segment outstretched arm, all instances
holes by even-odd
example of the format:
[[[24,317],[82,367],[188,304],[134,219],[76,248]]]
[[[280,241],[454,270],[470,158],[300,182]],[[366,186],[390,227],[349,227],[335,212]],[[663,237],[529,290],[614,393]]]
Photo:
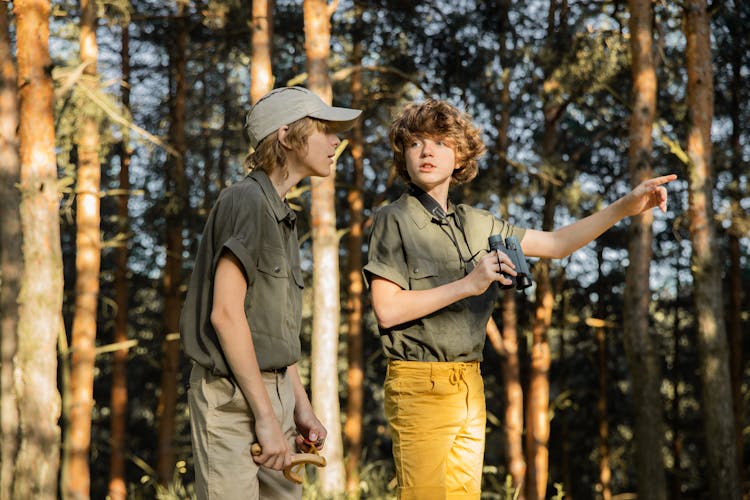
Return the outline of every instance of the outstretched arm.
[[[625,217],[636,215],[653,208],[658,207],[664,212],[667,204],[667,191],[663,185],[677,178],[674,174],[653,178],[642,182],[629,193],[605,208],[589,216],[554,231],[527,230],[521,243],[522,249],[525,255],[534,257],[551,258],[562,258],[577,250],[596,238],[616,223]]]

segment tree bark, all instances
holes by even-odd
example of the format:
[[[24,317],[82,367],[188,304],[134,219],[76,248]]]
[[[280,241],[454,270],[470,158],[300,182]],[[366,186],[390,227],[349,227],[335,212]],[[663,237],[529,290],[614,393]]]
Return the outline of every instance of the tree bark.
[[[336,230],[335,195],[335,168],[327,178],[311,178],[312,208],[313,272],[314,307],[312,351],[312,401],[316,414],[328,431],[326,446],[327,467],[319,470],[321,490],[324,496],[340,496],[345,491],[345,476],[338,390],[338,339],[340,315],[338,236]],[[330,13],[326,0],[305,0],[303,4],[305,39],[310,89],[328,103],[332,103],[332,93],[328,70],[328,58],[330,47]]]
[[[681,365],[680,348],[682,340],[682,329],[680,325],[680,301],[681,287],[679,279],[676,284],[673,312],[672,345],[671,381],[674,388],[673,398],[671,402],[672,428],[672,439],[670,443],[674,463],[672,477],[670,483],[670,500],[682,500],[682,469],[681,465],[682,447],[682,428],[680,414],[681,401],[680,382]],[[674,270],[678,275],[680,271],[680,256],[676,255]]]
[[[662,453],[664,441],[664,428],[663,405],[660,391],[661,377],[659,366],[659,353],[650,327],[649,308],[651,294],[649,279],[653,237],[652,233],[653,213],[649,211],[630,218],[628,245],[630,263],[626,273],[626,283],[624,295],[624,344],[631,374],[635,419],[635,461],[638,478],[637,485],[639,498],[656,500],[667,498],[667,488]],[[629,170],[631,186],[635,187],[642,181],[653,176],[651,165],[652,133],[656,104],[657,81],[653,53],[652,9],[650,0],[629,0],[633,106],[630,123]]]
[[[63,279],[59,218],[59,199],[53,114],[53,85],[49,72],[50,60],[48,47],[50,3],[44,0],[15,0],[14,5],[16,24],[18,83],[20,99],[19,135],[21,170],[20,188],[22,196],[20,212],[23,236],[24,271],[19,298],[18,345],[15,368],[15,388],[19,403],[19,420],[21,431],[12,498],[56,499],[57,493],[60,441],[59,418],[62,410],[57,385],[57,341],[64,334],[62,321]]]
[[[89,454],[91,439],[91,418],[94,404],[93,397],[94,368],[101,253],[100,222],[100,189],[101,173],[99,157],[99,123],[95,115],[83,110],[77,137],[78,164],[76,202],[76,270],[75,307],[72,327],[69,426],[66,431],[65,466],[66,475],[62,479],[64,498],[88,498],[90,494]],[[79,40],[81,61],[85,66],[81,83],[96,91],[97,60],[98,50],[96,36],[96,3],[92,0],[81,0],[80,36]]]
[[[502,343],[501,371],[503,379],[506,404],[504,423],[505,441],[506,446],[505,454],[517,500],[525,500],[524,480],[526,472],[526,464],[523,451],[523,432],[524,418],[523,393],[520,376],[520,363],[518,350],[516,290],[511,289],[501,292]],[[507,172],[507,163],[504,159],[508,155],[511,100],[510,91],[511,76],[508,68],[503,71],[502,81],[503,85],[500,95],[500,121],[498,125],[498,136],[499,168],[500,172]],[[504,204],[506,214],[508,201],[506,197]],[[508,179],[501,184],[507,185]]]
[[[113,353],[112,368],[111,411],[111,436],[110,471],[108,493],[111,500],[125,500],[127,493],[127,486],[125,478],[125,444],[128,400],[127,379],[127,370],[128,348],[121,348]],[[129,170],[132,151],[127,132],[123,132],[120,156],[119,186],[121,193],[118,199],[118,232],[125,240],[116,250],[115,287],[116,311],[114,333],[114,342],[120,344],[128,341],[127,325],[129,306],[128,302],[130,285],[128,277],[129,233],[129,215],[128,206],[130,185],[129,178]],[[121,26],[121,67],[122,79],[121,96],[123,108],[130,111],[130,40],[128,23]]]
[[[548,476],[549,408],[549,373],[551,362],[551,355],[548,334],[554,299],[551,288],[549,259],[541,259],[535,267],[536,297],[532,331],[533,338],[531,350],[531,360],[526,421],[527,425],[526,440],[526,451],[528,471],[526,490],[528,499],[544,499],[546,495],[546,488]],[[545,202],[549,207],[555,202],[549,191]],[[554,208],[545,208],[545,212],[553,212]]]
[[[603,326],[597,326],[595,329],[595,335],[597,347],[599,375],[599,391],[597,407],[599,415],[599,423],[598,427],[599,435],[599,483],[601,487],[601,496],[603,500],[611,500],[612,496],[611,481],[610,452],[609,454],[609,430],[607,390],[607,354],[606,333]]]
[[[19,311],[17,301],[23,269],[22,238],[20,208],[20,194],[17,186],[20,180],[20,170],[19,147],[17,131],[19,118],[17,87],[17,71],[12,56],[9,26],[9,13],[7,5],[0,5],[0,498],[11,498],[16,457],[18,450],[19,421],[18,404],[13,382],[13,367],[18,345],[18,329]]]
[[[157,413],[159,420],[157,460],[156,472],[159,484],[165,485],[172,479],[175,465],[175,454],[174,445],[177,390],[180,356],[179,331],[179,317],[182,300],[181,288],[182,280],[182,258],[183,248],[182,233],[184,209],[186,200],[185,157],[187,149],[185,134],[187,87],[186,77],[188,32],[187,0],[179,0],[175,34],[175,44],[170,55],[170,67],[174,87],[170,108],[170,144],[178,154],[169,157],[165,170],[168,202],[165,209],[166,224],[166,266],[164,271],[163,284],[165,298],[164,309],[164,325],[165,333],[162,346],[162,363],[161,390]]]
[[[272,0],[252,0],[252,26],[251,47],[252,59],[250,68],[251,72],[250,93],[251,103],[254,103],[274,87],[271,59],[272,51],[272,22],[273,4]]]
[[[688,200],[689,206],[688,214],[690,238],[692,243],[691,268],[694,280],[695,313],[700,361],[705,431],[709,474],[708,481],[712,498],[733,499],[740,498],[740,487],[738,477],[728,349],[722,295],[721,271],[716,242],[712,201],[713,174],[712,170],[710,133],[713,111],[713,74],[710,45],[710,23],[705,0],[688,0],[685,5],[686,58],[688,79],[687,99],[688,127],[687,143],[689,192]]]
[[[740,182],[743,174],[743,164],[741,140],[742,126],[740,112],[742,108],[742,89],[746,82],[741,72],[743,57],[749,49],[745,34],[746,28],[738,11],[738,3],[734,2],[736,15],[731,19],[729,27],[732,43],[732,53],[731,106],[729,111],[732,124],[732,133],[730,137],[732,185],[730,192],[730,204],[732,216],[732,222],[727,234],[729,261],[728,283],[729,301],[727,312],[727,322],[730,356],[730,369],[732,385],[734,418],[735,422],[735,439],[737,446],[737,459],[739,475],[739,484],[744,484],[744,399],[742,387],[743,371],[742,304],[743,300],[740,240],[747,231],[738,220],[742,215]]]
[[[520,376],[520,364],[518,348],[517,318],[515,292],[513,289],[502,292],[502,336],[504,355],[501,365],[506,403],[504,426],[506,438],[506,448],[505,453],[509,471],[513,481],[513,487],[518,493],[517,500],[525,499],[524,482],[526,467],[523,451],[523,394]]]
[[[364,157],[363,153],[364,137],[362,122],[358,120],[352,131],[351,151],[353,163],[353,174],[352,185],[347,196],[347,202],[350,213],[350,229],[348,242],[347,339],[347,356],[348,360],[347,377],[348,394],[344,434],[347,452],[346,465],[346,491],[349,496],[359,496],[359,485],[360,481],[359,468],[363,445],[364,368],[363,362],[362,315],[362,298],[364,287],[363,278],[361,273],[362,261],[364,191]],[[361,107],[363,102],[361,70],[355,70],[350,82],[354,108]],[[353,33],[353,56],[352,64],[356,67],[360,66],[362,61],[362,42],[359,30],[355,29]]]
[[[527,500],[545,499],[549,471],[548,446],[550,429],[549,418],[549,374],[551,363],[551,355],[548,334],[554,301],[550,272],[551,263],[549,259],[540,259],[535,268],[536,294],[532,324],[532,340],[526,425]],[[543,105],[544,123],[542,142],[542,157],[550,164],[555,165],[557,141],[557,127],[567,104],[558,102],[553,96],[545,96]],[[567,4],[564,0],[560,6],[557,1],[550,1],[548,12],[547,42],[556,53],[562,50],[559,40],[565,34],[567,25]],[[545,202],[542,218],[542,229],[548,231],[553,229],[557,198],[554,184],[545,183]],[[555,88],[559,83],[550,67],[545,72],[544,88]]]

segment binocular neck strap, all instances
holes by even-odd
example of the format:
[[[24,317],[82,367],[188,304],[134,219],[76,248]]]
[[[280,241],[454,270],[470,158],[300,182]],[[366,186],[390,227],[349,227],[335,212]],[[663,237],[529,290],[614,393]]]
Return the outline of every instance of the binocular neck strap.
[[[429,213],[435,218],[436,218],[441,225],[447,223],[447,214],[435,199],[423,190],[414,184],[409,184],[409,193],[416,198]]]

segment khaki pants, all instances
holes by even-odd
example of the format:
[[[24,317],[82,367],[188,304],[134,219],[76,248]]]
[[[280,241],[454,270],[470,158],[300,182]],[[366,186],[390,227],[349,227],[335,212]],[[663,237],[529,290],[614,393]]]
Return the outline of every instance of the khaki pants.
[[[195,475],[196,496],[200,500],[268,499],[301,499],[302,487],[286,480],[281,472],[258,466],[253,460],[250,450],[251,444],[256,441],[253,413],[240,389],[231,379],[213,376],[199,365],[193,363],[188,394]],[[275,414],[292,447],[294,447],[295,426],[293,417],[295,402],[291,382],[286,374],[262,372],[262,376],[272,402]]]
[[[480,499],[485,436],[486,414],[483,383],[478,362],[464,363],[391,361],[388,365],[385,387],[385,412],[391,429],[399,498],[431,500],[448,499]]]

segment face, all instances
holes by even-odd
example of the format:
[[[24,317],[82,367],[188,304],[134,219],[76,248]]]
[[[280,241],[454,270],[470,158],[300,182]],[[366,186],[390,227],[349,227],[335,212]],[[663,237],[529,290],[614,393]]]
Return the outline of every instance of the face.
[[[455,162],[455,152],[451,144],[439,138],[425,138],[414,138],[411,143],[407,145],[404,151],[404,157],[407,171],[412,182],[427,191],[436,186],[444,184],[450,184],[451,177],[456,167]]]
[[[334,159],[336,149],[341,142],[337,135],[331,132],[317,130],[308,137],[306,149],[300,152],[294,156],[303,176],[317,176],[324,177],[330,174]]]

